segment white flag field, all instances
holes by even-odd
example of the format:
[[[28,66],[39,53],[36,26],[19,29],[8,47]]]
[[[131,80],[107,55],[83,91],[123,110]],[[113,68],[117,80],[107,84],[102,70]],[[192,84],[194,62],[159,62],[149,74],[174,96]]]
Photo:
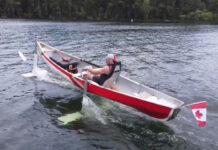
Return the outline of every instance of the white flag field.
[[[201,102],[192,104],[191,103],[191,108],[194,115],[196,119],[197,120],[200,127],[205,127],[206,125],[206,119],[207,105],[206,101]]]

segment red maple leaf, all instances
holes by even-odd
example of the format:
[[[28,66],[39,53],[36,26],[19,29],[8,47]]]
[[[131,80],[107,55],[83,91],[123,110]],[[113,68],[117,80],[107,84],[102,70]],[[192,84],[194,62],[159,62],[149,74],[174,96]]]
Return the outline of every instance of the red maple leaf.
[[[203,115],[202,112],[201,114],[199,110],[195,112],[196,117],[200,119]]]

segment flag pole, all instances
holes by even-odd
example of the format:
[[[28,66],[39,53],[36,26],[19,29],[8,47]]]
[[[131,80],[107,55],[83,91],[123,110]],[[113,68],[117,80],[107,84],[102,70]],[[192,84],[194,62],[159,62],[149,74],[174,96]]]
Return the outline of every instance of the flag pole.
[[[202,103],[203,102],[207,102],[205,101],[201,101],[199,102],[198,102],[187,104],[181,107],[182,108],[190,106],[194,104]]]

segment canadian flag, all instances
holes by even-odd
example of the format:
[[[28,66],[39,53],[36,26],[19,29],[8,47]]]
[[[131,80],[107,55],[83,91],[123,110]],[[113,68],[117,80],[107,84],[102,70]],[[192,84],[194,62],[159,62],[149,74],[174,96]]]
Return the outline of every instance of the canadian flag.
[[[206,113],[207,105],[206,101],[201,102],[197,103],[191,105],[191,108],[194,115],[199,124],[200,127],[205,127],[206,125]]]

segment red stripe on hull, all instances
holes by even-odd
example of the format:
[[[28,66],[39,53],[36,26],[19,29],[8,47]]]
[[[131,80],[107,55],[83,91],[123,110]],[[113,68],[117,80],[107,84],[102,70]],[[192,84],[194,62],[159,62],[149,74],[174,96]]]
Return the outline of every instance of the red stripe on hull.
[[[72,75],[71,75],[60,67],[52,62],[47,56],[44,55],[46,54],[42,54],[47,61],[57,69],[62,73],[69,77],[70,79]]]
[[[172,109],[170,108],[155,104],[145,101],[138,99],[134,97],[131,97],[127,95],[122,94],[118,92],[115,92],[110,90],[106,90],[102,88],[95,85],[90,84],[88,87],[88,92],[104,97],[120,103],[130,106],[137,109],[138,110],[152,117],[159,119],[166,119],[168,118],[170,114]]]
[[[79,84],[78,86],[78,83],[77,83],[72,79],[72,75],[71,74],[67,72],[63,69],[54,63],[44,54],[41,55],[54,67],[69,78],[74,84],[75,85],[80,88],[81,88]],[[85,83],[78,80],[78,82],[79,82],[83,85]]]

